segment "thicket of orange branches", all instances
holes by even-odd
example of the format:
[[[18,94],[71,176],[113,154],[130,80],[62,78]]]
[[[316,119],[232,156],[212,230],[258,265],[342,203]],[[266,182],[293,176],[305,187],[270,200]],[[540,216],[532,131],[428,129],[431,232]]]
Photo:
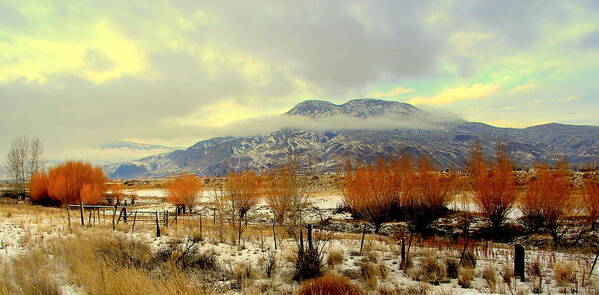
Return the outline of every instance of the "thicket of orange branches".
[[[588,179],[585,183],[585,195],[584,199],[583,204],[587,212],[587,224],[589,224],[592,231],[598,227],[599,211],[599,179]]]
[[[453,172],[447,173],[440,173],[434,170],[432,163],[428,157],[421,157],[419,161],[417,175],[411,172],[404,177],[404,182],[401,203],[407,221],[411,231],[415,232],[424,233],[428,231],[430,226],[437,218],[442,217],[447,210],[446,207],[453,197],[457,182],[457,178]]]
[[[375,166],[370,165],[366,166],[358,165],[354,168],[350,161],[346,162],[344,185],[342,189],[345,206],[356,215],[370,223],[375,227],[375,232],[378,232],[383,223],[389,221],[392,217],[392,207],[398,205],[401,191],[402,171],[397,169],[398,165],[388,165],[380,158]]]
[[[201,178],[191,174],[187,174],[183,175],[180,175],[171,179],[164,185],[167,192],[167,201],[183,210],[184,214],[187,209],[191,211],[195,205],[197,196],[203,191],[203,183]]]
[[[567,164],[563,163],[555,169],[545,166],[539,166],[535,168],[536,175],[528,183],[525,194],[522,200],[522,205],[523,219],[529,230],[535,232],[544,229],[552,236],[555,242],[558,242],[560,235],[560,228],[563,224],[565,218],[570,216],[575,205],[570,182],[570,173]]]
[[[83,202],[87,204],[96,204],[102,202],[102,194],[105,188],[105,183],[107,179],[100,167],[95,167],[90,164],[79,161],[69,161],[52,168],[46,173],[36,173],[32,176],[29,187],[31,200],[34,202],[41,202],[48,199],[62,203],[76,203]]]
[[[474,147],[469,165],[471,181],[475,201],[479,207],[480,213],[490,221],[492,232],[497,233],[502,227],[505,222],[508,215],[514,207],[516,199],[517,188],[515,180],[513,176],[513,167],[506,149],[503,144],[497,144],[497,159],[488,169],[482,154],[482,150],[478,150],[477,146]]]
[[[456,178],[453,173],[442,173],[434,170],[430,159],[423,157],[419,160],[418,171],[414,171],[412,161],[409,157],[405,156],[398,160],[394,160],[388,164],[382,159],[378,158],[376,166],[369,165],[365,166],[359,164],[354,167],[349,160],[346,164],[344,185],[342,189],[346,207],[358,217],[363,219],[375,226],[375,232],[379,231],[382,224],[392,219],[406,218],[412,231],[423,233],[428,229],[429,225],[446,211],[446,206],[451,199]]]

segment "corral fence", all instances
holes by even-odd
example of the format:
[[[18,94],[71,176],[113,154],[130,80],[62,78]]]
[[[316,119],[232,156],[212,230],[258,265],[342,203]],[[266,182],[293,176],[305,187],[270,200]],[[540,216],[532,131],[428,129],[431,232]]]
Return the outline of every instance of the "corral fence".
[[[104,223],[111,222],[113,230],[116,229],[116,225],[122,222],[131,225],[131,232],[134,232],[136,224],[154,224],[156,227],[156,233],[159,238],[160,234],[160,226],[168,227],[174,223],[178,223],[178,218],[177,214],[172,213],[167,210],[128,210],[127,206],[86,205],[82,204],[76,205],[66,205],[68,225],[70,229],[72,225],[72,219],[79,219],[82,226],[86,226],[86,218],[88,227]],[[71,211],[77,211],[71,215]]]

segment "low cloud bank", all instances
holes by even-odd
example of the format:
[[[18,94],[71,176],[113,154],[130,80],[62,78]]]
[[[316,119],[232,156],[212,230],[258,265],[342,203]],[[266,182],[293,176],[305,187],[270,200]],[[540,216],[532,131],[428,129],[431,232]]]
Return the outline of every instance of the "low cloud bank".
[[[445,128],[449,125],[464,122],[457,114],[430,109],[429,110],[417,112],[410,116],[402,116],[390,113],[382,116],[367,118],[359,118],[352,116],[339,115],[335,116],[325,117],[317,119],[290,115],[266,116],[237,121],[223,127],[209,128],[208,132],[222,135],[239,136],[260,135],[286,128],[312,130],[316,131],[337,130],[381,130],[404,129],[440,129]]]

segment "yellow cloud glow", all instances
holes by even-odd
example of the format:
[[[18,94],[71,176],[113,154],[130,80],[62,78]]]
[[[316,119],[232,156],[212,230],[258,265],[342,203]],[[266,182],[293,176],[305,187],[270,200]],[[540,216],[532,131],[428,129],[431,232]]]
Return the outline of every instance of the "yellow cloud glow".
[[[8,40],[8,42],[0,42],[0,68],[0,81],[8,81],[22,78],[31,81],[45,82],[50,74],[74,74],[82,76],[95,83],[100,83],[127,75],[138,75],[146,69],[146,63],[144,51],[105,22],[99,22],[92,25],[90,29],[80,32],[83,37],[74,38],[50,36],[42,37],[31,34],[31,36],[4,31],[0,31],[0,40]]]
[[[512,94],[513,94],[525,91],[539,86],[536,84],[527,84],[525,85],[520,85],[516,87],[515,87],[509,92]]]
[[[487,84],[475,84],[470,87],[466,86],[462,86],[454,88],[446,89],[434,96],[430,97],[426,97],[418,96],[413,98],[409,101],[411,104],[426,105],[438,105],[449,104],[460,101],[484,98],[494,94],[498,91],[498,87],[496,83],[489,83]]]
[[[414,91],[414,89],[408,88],[404,88],[400,86],[397,87],[388,92],[372,93],[368,94],[369,97],[380,98],[392,97],[400,95],[404,93],[406,93]]]

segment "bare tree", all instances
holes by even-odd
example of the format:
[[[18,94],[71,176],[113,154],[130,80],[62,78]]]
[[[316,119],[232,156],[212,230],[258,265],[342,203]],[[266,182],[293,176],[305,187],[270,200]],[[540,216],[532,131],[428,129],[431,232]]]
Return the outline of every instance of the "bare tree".
[[[6,169],[9,176],[13,182],[15,191],[21,195],[25,195],[26,188],[32,174],[42,171],[42,166],[41,157],[43,150],[41,142],[38,138],[32,140],[27,137],[17,137],[12,143],[7,156]]]
[[[267,202],[274,212],[279,223],[288,220],[293,227],[303,225],[305,217],[304,212],[310,205],[310,197],[314,195],[316,188],[313,171],[313,167],[308,160],[303,168],[297,156],[290,155],[285,164],[267,175],[267,183],[266,190]]]
[[[29,169],[28,174],[30,179],[32,174],[41,172],[44,170],[43,163],[41,158],[43,151],[43,147],[40,138],[29,139],[29,146],[30,146],[29,150],[30,154],[29,159]]]

